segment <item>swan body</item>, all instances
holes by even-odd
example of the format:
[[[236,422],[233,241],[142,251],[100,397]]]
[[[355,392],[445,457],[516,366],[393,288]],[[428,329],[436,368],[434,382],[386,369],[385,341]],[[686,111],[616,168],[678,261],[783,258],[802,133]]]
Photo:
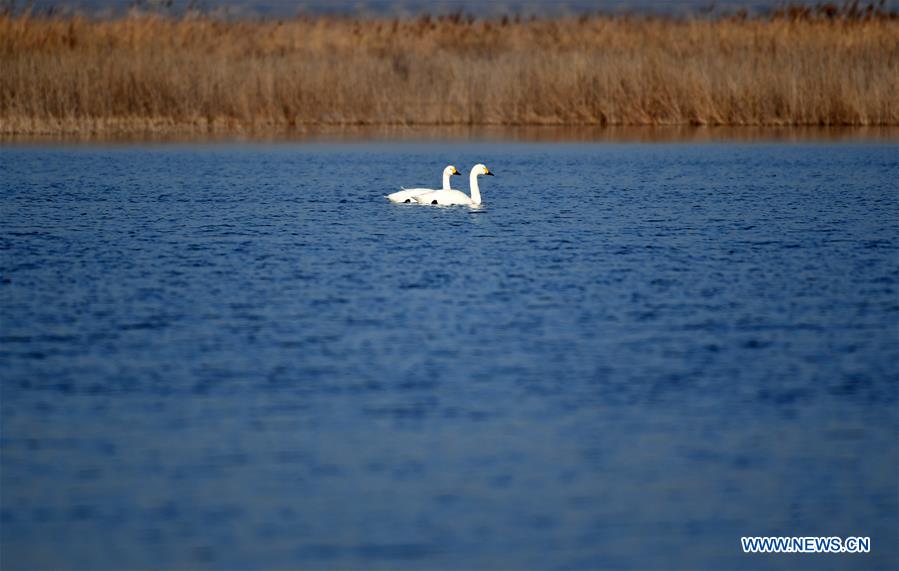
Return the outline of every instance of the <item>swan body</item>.
[[[412,203],[414,198],[419,195],[436,191],[434,189],[424,188],[415,188],[411,189],[404,189],[385,196],[392,202],[397,203]],[[452,190],[450,184],[450,177],[454,175],[460,175],[458,171],[453,165],[449,165],[443,170],[442,187],[441,191],[447,191]]]
[[[432,205],[439,205],[444,206],[457,205],[479,206],[482,202],[477,177],[481,175],[494,176],[484,164],[478,164],[473,167],[470,174],[470,196],[460,191],[452,189],[443,189],[415,195],[411,199],[419,204]]]
[[[447,206],[452,205],[473,205],[472,199],[466,194],[458,190],[450,189],[452,190],[443,190],[433,191],[419,195],[414,196],[413,199],[418,204]]]

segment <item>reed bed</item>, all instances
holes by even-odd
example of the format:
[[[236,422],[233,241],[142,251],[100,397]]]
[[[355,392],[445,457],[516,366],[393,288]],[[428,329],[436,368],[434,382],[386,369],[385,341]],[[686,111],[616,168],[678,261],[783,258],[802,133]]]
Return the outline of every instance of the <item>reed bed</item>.
[[[326,17],[271,21],[225,21],[191,14],[177,19],[155,15],[136,15],[116,20],[93,20],[80,17],[48,18],[7,14],[0,17],[0,134],[33,134],[194,131],[244,132],[336,125],[899,125],[899,22],[896,18],[792,16],[762,19],[740,17],[690,20],[596,17],[538,20],[478,20],[459,16],[405,20],[360,20]]]

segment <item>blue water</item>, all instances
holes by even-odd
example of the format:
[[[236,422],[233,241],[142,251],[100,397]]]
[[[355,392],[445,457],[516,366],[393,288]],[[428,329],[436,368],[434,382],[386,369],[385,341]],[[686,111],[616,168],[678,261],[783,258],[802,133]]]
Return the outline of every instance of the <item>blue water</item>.
[[[899,144],[887,142],[825,144],[641,144],[395,143],[47,145],[6,144],[0,151],[0,387],[0,556],[3,569],[284,568],[412,569],[891,568],[897,567],[897,371],[899,367]],[[498,175],[482,179],[485,209],[390,205],[382,196],[402,185],[436,184],[447,161],[464,171],[482,161]],[[743,535],[870,536],[873,551],[866,555],[743,555],[738,542]]]

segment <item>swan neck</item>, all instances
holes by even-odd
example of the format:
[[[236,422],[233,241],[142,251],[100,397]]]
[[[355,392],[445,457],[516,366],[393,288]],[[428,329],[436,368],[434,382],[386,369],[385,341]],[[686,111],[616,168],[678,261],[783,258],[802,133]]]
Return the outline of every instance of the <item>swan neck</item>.
[[[450,181],[451,177],[450,173],[443,173],[442,188],[444,190],[450,190],[451,186]]]
[[[481,204],[481,195],[479,190],[478,181],[478,175],[475,171],[470,174],[470,183],[471,199],[474,204]]]

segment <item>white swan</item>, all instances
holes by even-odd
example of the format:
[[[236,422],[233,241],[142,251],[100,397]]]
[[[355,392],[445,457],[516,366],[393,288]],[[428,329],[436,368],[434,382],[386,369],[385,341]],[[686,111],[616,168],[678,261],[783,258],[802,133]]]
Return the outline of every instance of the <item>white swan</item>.
[[[412,189],[404,189],[385,196],[392,202],[397,203],[408,203],[413,202],[414,197],[425,193],[434,192],[434,189],[424,188],[416,188]],[[461,175],[453,165],[449,165],[443,170],[442,189],[443,191],[451,190],[450,177],[454,175]]]
[[[472,169],[470,175],[470,197],[461,191],[450,189],[443,189],[413,196],[413,200],[420,204],[432,205],[465,205],[476,206],[482,204],[477,178],[480,175],[495,176],[484,164],[477,164]]]

